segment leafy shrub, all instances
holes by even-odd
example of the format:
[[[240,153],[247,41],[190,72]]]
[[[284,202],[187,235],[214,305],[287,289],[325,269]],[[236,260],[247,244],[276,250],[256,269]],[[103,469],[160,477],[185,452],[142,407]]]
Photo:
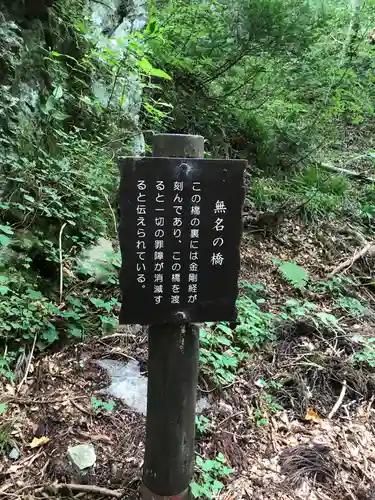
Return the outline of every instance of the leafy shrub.
[[[242,292],[237,300],[238,316],[238,324],[234,330],[226,323],[210,324],[200,330],[200,341],[201,345],[200,356],[201,370],[219,385],[229,384],[233,382],[241,366],[241,362],[249,357],[249,351],[256,348],[263,342],[273,338],[269,324],[272,316],[262,311],[256,301],[262,302],[262,299],[256,299],[256,295],[263,288],[259,285],[242,283]]]
[[[281,261],[277,259],[274,259],[274,263],[279,267],[280,272],[285,280],[291,283],[295,288],[300,289],[304,289],[309,279],[309,275],[307,271],[303,268],[295,263],[296,262]]]
[[[345,296],[341,296],[336,300],[336,304],[341,308],[345,310],[354,317],[358,317],[363,315],[369,312],[369,308],[364,305],[357,299],[353,297]]]
[[[85,290],[80,300],[75,294],[64,294],[73,284],[80,289],[79,279],[93,278],[90,270],[80,268],[77,259],[83,249],[99,237],[116,237],[116,194],[118,175],[115,159],[118,154],[132,151],[135,136],[139,135],[134,95],[136,74],[140,87],[150,85],[150,78],[171,79],[164,71],[153,66],[145,56],[145,36],[135,32],[114,45],[111,39],[92,27],[84,1],[56,0],[48,15],[48,21],[39,20],[33,37],[29,37],[29,18],[18,24],[0,20],[0,58],[2,70],[0,85],[0,175],[2,186],[0,199],[0,343],[7,346],[1,370],[9,375],[9,366],[21,347],[37,335],[37,348],[43,348],[59,338],[82,337],[93,331],[113,329],[116,324],[115,316],[118,312],[118,300],[109,297],[105,285],[117,285],[119,261],[114,254],[105,263],[100,291]],[[156,107],[149,106],[148,112],[164,116]],[[45,48],[44,33],[50,34],[49,47]],[[105,296],[92,298],[92,293]]]
[[[206,498],[211,499],[216,498],[223,488],[225,484],[220,480],[227,477],[234,471],[228,467],[227,467],[225,458],[222,453],[218,453],[214,460],[205,460],[198,455],[196,459],[196,468],[198,472],[198,478],[197,482],[192,482],[190,485],[192,494],[194,498]]]

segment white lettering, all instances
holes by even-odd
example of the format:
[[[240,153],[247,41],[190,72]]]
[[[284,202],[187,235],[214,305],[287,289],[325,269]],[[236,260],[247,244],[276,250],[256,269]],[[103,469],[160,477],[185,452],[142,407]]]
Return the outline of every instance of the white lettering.
[[[227,209],[225,205],[224,201],[222,201],[218,200],[217,202],[216,200],[215,206],[214,213],[221,213],[225,214],[227,210]]]
[[[217,238],[216,237],[213,241],[213,246],[217,246],[221,247],[224,243],[224,239],[221,237]]]
[[[223,231],[224,229],[224,223],[223,225],[224,220],[220,218],[217,218],[214,224],[213,230],[214,229],[216,231]]]
[[[213,253],[212,257],[211,258],[211,264],[215,266],[222,266],[224,261],[224,258],[222,254],[220,253]]]

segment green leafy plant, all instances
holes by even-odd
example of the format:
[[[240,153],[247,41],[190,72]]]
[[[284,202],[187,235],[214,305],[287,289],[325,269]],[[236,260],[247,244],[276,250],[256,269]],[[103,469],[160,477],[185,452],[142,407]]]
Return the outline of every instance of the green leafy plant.
[[[199,435],[203,435],[207,434],[210,430],[211,424],[210,420],[206,417],[202,415],[196,415],[195,418],[195,422],[196,430]]]
[[[235,379],[236,373],[240,363],[244,359],[248,356],[246,353],[242,352],[240,348],[235,346],[233,333],[229,327],[225,325],[218,325],[213,331],[209,327],[200,329],[200,341],[201,345],[200,354],[201,372],[208,374],[214,382],[220,385],[231,384]],[[228,332],[223,335],[223,328]]]
[[[336,301],[337,306],[347,311],[351,316],[355,317],[359,317],[369,312],[369,308],[361,303],[359,300],[353,297],[345,296],[340,296]]]
[[[256,383],[257,386],[261,388],[260,401],[259,406],[254,409],[254,418],[257,425],[269,425],[269,416],[282,410],[284,408],[276,402],[273,394],[271,393],[276,391],[282,387],[281,383],[276,381],[270,380],[259,379]]]
[[[356,351],[353,356],[354,363],[361,363],[369,366],[375,368],[375,337],[365,337],[358,335],[352,337],[352,341],[356,344]]]
[[[0,376],[6,377],[10,382],[13,382],[15,377],[14,373],[12,369],[12,366],[17,357],[17,353],[13,351],[6,351],[4,354],[0,355]]]
[[[264,302],[264,298],[256,298],[256,293],[264,289],[250,284],[242,287],[242,292],[237,300],[238,318],[239,323],[235,330],[235,334],[238,344],[246,348],[253,348],[258,346],[266,340],[272,340],[274,337],[271,330],[270,325],[272,319],[272,315],[262,311],[260,305]]]
[[[274,338],[270,328],[270,322],[272,316],[262,311],[259,305],[263,302],[263,298],[257,298],[257,294],[264,291],[262,286],[245,283],[241,283],[241,293],[237,301],[238,317],[238,324],[233,330],[228,324],[223,322],[216,324],[208,323],[200,332],[200,359],[202,372],[210,376],[214,382],[220,385],[230,384],[234,381],[237,373],[240,369],[241,362],[249,357],[248,352],[250,348],[255,348],[265,341]]]
[[[274,259],[274,263],[278,266],[280,272],[284,279],[290,283],[296,288],[301,290],[304,289],[309,279],[309,274],[305,269],[298,265],[294,262],[285,261],[281,261],[277,259]]]
[[[336,316],[330,313],[323,311],[319,311],[317,305],[308,301],[302,301],[294,299],[288,299],[286,302],[278,319],[278,321],[283,321],[288,320],[292,322],[300,321],[303,317],[306,321],[310,321],[315,325],[317,329],[322,328],[334,331],[341,331],[342,329]]]
[[[92,395],[91,400],[92,408],[96,411],[103,409],[104,410],[108,412],[112,411],[115,407],[115,401],[111,400],[105,401],[99,399]]]
[[[206,498],[211,499],[216,498],[223,488],[224,486],[222,479],[229,477],[233,471],[226,464],[226,459],[222,453],[218,453],[214,460],[205,460],[198,455],[196,459],[197,480],[191,483],[190,484],[191,491],[194,498]]]
[[[370,367],[375,368],[375,349],[372,345],[368,345],[365,347],[360,351],[354,354],[354,359],[355,361],[364,363],[369,365]],[[374,338],[372,341],[375,342]]]
[[[13,427],[12,422],[8,421],[1,424],[0,425],[0,453],[7,454],[15,445],[15,441],[12,435],[12,433]]]
[[[320,281],[317,282],[312,285],[312,290],[318,293],[328,293],[334,296],[340,296],[344,291],[346,286],[355,284],[353,278],[344,276],[342,277],[338,276],[334,276],[328,280]]]
[[[59,339],[82,338],[91,333],[116,329],[119,305],[106,288],[118,286],[118,271],[121,264],[119,251],[105,256],[103,265],[96,269],[82,269],[82,253],[100,237],[108,240],[117,236],[117,202],[118,172],[115,159],[119,154],[131,154],[135,137],[141,133],[138,121],[140,91],[145,88],[143,116],[157,115],[159,121],[163,120],[168,103],[161,105],[146,92],[163,80],[170,81],[171,77],[151,60],[144,34],[134,31],[116,39],[116,43],[96,26],[82,1],[64,2],[56,1],[49,13],[48,27],[41,19],[40,30],[53,31],[51,48],[47,50],[43,38],[40,45],[37,36],[26,43],[24,29],[9,21],[0,20],[2,72],[0,114],[0,157],[2,181],[0,208],[0,340],[7,345],[7,356],[0,359],[0,372],[10,377],[14,358],[9,355],[37,337],[36,349],[43,349]],[[4,20],[13,17],[5,5]],[[40,82],[37,86],[30,86],[31,81]],[[96,274],[101,274],[101,280],[94,280]]]

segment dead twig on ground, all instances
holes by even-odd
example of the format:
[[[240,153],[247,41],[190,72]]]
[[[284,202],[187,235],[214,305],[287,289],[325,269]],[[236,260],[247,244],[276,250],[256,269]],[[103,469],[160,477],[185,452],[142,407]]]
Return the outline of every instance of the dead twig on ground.
[[[56,492],[63,490],[68,490],[87,493],[94,493],[99,495],[115,497],[116,498],[121,498],[123,495],[123,491],[119,490],[112,490],[107,488],[94,485],[79,484],[61,483],[53,483],[51,484],[43,484],[29,485],[22,488],[18,490],[17,495],[27,490],[34,490],[34,493],[41,493],[45,490],[48,490]]]
[[[34,336],[34,338],[28,361],[24,376],[18,386],[16,392],[19,392],[23,384],[26,382],[30,368],[32,360],[35,347],[37,338],[37,332]]]
[[[61,227],[59,235],[59,250],[60,270],[60,291],[59,289],[60,295],[60,304],[62,303],[63,291],[63,261],[62,242],[62,237],[65,226],[66,228],[67,223],[65,222]]]
[[[56,483],[50,486],[47,485],[42,488],[45,489],[49,487],[53,489],[58,491],[64,489],[68,489],[72,491],[85,492],[95,493],[100,495],[109,496],[117,498],[121,498],[123,495],[122,491],[115,490],[111,490],[107,488],[94,485],[78,484],[56,484]]]
[[[72,397],[68,397],[56,399],[43,399],[19,398],[5,395],[1,397],[2,402],[6,403],[25,404],[45,404],[58,403],[71,402],[74,398],[74,400],[90,398],[90,395],[84,395]]]
[[[345,269],[350,269],[355,262],[366,255],[368,253],[370,253],[375,252],[375,243],[371,242],[365,245],[362,249],[357,252],[350,258],[345,261],[335,268],[330,274],[330,276],[333,276],[339,273]]]
[[[321,163],[320,166],[328,170],[352,177],[354,177],[360,180],[361,180],[372,183],[375,182],[375,178],[369,176],[364,173],[346,169],[339,167],[334,166],[328,163]]]
[[[337,411],[341,405],[345,396],[346,391],[347,387],[347,383],[345,379],[343,382],[341,391],[339,397],[331,411],[328,416],[328,420],[329,418],[330,420]]]
[[[240,411],[238,412],[233,414],[223,419],[222,421],[218,422],[217,426],[220,431],[221,429],[223,424],[228,421],[244,413],[244,411]]]

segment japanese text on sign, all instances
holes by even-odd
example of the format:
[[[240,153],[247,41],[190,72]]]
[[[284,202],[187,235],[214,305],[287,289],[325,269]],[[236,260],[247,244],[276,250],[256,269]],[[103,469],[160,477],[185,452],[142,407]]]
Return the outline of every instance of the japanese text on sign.
[[[121,203],[120,240],[122,263],[120,282],[123,297],[120,323],[153,323],[174,322],[177,315],[182,313],[189,322],[234,320],[239,266],[239,245],[242,225],[241,216],[243,197],[242,179],[245,162],[238,160],[208,160],[165,158],[128,158],[121,161],[121,180],[120,199]]]

